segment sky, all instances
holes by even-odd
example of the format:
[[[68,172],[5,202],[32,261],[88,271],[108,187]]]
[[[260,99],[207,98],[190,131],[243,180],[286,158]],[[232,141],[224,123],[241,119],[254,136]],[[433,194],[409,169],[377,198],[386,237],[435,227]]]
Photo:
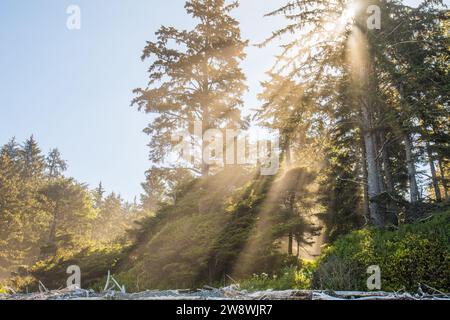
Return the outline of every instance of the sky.
[[[146,41],[154,40],[154,32],[162,25],[172,26],[183,29],[192,27],[195,22],[184,11],[184,0],[16,0],[0,0],[0,145],[6,143],[12,136],[21,142],[33,134],[46,154],[52,148],[57,147],[69,165],[68,175],[93,187],[101,181],[106,189],[121,194],[124,199],[131,200],[142,192],[140,184],[145,178],[145,171],[152,165],[148,159],[148,137],[142,131],[151,119],[150,115],[140,113],[129,105],[133,98],[132,89],[146,86],[148,64],[139,60]],[[252,44],[259,43],[284,23],[280,18],[263,18],[264,14],[284,4],[287,0],[242,0],[240,7],[233,14],[241,23],[243,39],[249,39]],[[274,44],[264,49],[252,47],[247,48],[248,57],[242,65],[247,76],[250,89],[245,98],[246,109],[258,107],[256,96],[260,91],[259,82],[272,64],[277,48]],[[81,10],[81,30],[69,30],[66,25],[69,16],[66,11],[70,5],[77,5]],[[406,1],[414,4],[417,0]]]

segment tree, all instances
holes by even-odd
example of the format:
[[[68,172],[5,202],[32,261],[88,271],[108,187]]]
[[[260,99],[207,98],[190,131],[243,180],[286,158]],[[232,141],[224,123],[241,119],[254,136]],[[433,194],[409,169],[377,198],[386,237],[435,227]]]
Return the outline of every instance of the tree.
[[[297,83],[303,91],[313,84],[315,93],[311,102],[313,108],[308,121],[315,121],[325,109],[328,113],[327,126],[335,131],[335,125],[345,129],[346,139],[345,148],[350,148],[355,154],[362,144],[363,148],[360,154],[364,160],[362,170],[354,170],[354,174],[362,173],[363,177],[356,176],[348,180],[363,185],[365,207],[374,226],[383,227],[393,220],[391,214],[398,215],[398,203],[403,204],[403,171],[407,172],[408,189],[412,208],[419,200],[418,175],[416,167],[418,163],[417,150],[418,134],[417,123],[426,117],[419,115],[417,105],[423,105],[421,101],[433,101],[437,108],[445,110],[447,94],[443,91],[444,67],[438,67],[447,57],[448,48],[440,30],[445,13],[438,9],[439,2],[426,1],[416,9],[405,6],[397,1],[382,1],[370,2],[363,0],[352,5],[346,1],[303,0],[290,2],[268,15],[283,15],[290,21],[287,26],[273,33],[269,41],[286,34],[292,34],[288,43],[282,46],[283,51],[278,57],[273,72]],[[379,6],[383,13],[383,30],[371,29],[367,22],[369,4]],[[426,77],[435,79],[429,94],[421,88],[420,74],[417,67],[425,62],[433,70]],[[440,116],[425,120],[429,128]],[[343,112],[335,111],[350,109],[351,117],[343,117]],[[347,119],[352,125],[346,129],[342,119]],[[335,98],[342,93],[346,96],[345,100]],[[338,87],[343,84],[347,85],[344,92]],[[398,152],[400,146],[403,150],[403,155]]]
[[[146,182],[141,184],[144,192],[141,196],[141,202],[144,209],[151,212],[157,211],[163,203],[173,204],[176,202],[178,193],[180,188],[194,178],[189,170],[181,168],[163,168],[153,167],[146,172]]]
[[[41,257],[51,257],[55,255],[58,250],[71,249],[89,236],[91,231],[90,224],[95,218],[95,212],[93,209],[91,199],[86,187],[72,179],[62,178],[55,178],[42,188],[41,193],[45,198],[47,210],[51,215],[51,219],[46,240],[46,244],[41,249]]]
[[[32,179],[24,178],[23,151],[12,138],[10,142],[2,147],[0,153],[0,277],[4,272],[15,270],[18,266],[32,262],[39,253],[39,247],[42,243],[43,236],[49,220],[49,216],[43,207],[38,192],[43,182],[36,176]],[[33,150],[38,149],[37,144],[33,143]]]
[[[94,207],[98,209],[102,207],[103,202],[104,198],[105,190],[103,187],[103,186],[102,182],[100,182],[97,188],[96,188],[92,191],[93,197]]]
[[[100,241],[108,242],[115,239],[125,228],[125,215],[122,204],[122,200],[120,196],[115,194],[116,193],[112,193],[107,196],[103,200],[99,210],[97,219],[95,221],[94,234],[94,238]]]
[[[10,149],[4,146],[0,154],[0,249],[0,276],[12,265],[19,265],[24,254],[17,254],[17,250],[21,249],[20,239],[23,233],[21,222],[23,217],[19,205],[19,199],[23,184],[20,176],[15,170],[16,167],[11,157]]]
[[[15,138],[13,136],[13,138],[9,140],[9,142],[2,147],[2,152],[6,153],[11,160],[17,160],[17,159],[19,155],[19,144],[17,143]]]
[[[311,234],[318,230],[313,225],[311,221],[311,210],[314,205],[314,201],[313,194],[311,190],[311,185],[316,178],[314,174],[303,168],[297,168],[287,171],[283,177],[277,182],[279,185],[277,189],[279,193],[278,198],[279,203],[276,222],[274,232],[276,237],[287,236],[288,240],[288,255],[293,255],[293,243],[295,239],[297,243],[297,256],[299,255],[299,251],[301,244],[309,243],[305,237],[307,233]]]
[[[61,177],[61,176],[67,169],[67,162],[61,158],[61,154],[57,148],[51,150],[46,158],[46,159],[48,174],[50,178],[54,178]]]
[[[395,4],[390,10],[390,14],[386,16],[384,23],[387,28],[397,30],[387,35],[383,40],[390,44],[384,49],[379,46],[375,49],[379,61],[378,67],[382,72],[380,77],[382,82],[387,84],[381,93],[390,102],[390,106],[382,111],[391,115],[387,122],[392,137],[403,140],[408,181],[409,197],[413,207],[417,207],[421,198],[418,185],[419,173],[416,168],[422,163],[428,162],[431,176],[431,183],[434,187],[435,197],[439,202],[440,195],[434,160],[440,156],[434,154],[446,147],[440,139],[448,135],[447,119],[449,111],[448,106],[448,66],[449,46],[445,32],[444,23],[448,18],[444,10],[436,7],[440,2],[424,2],[417,9]],[[399,20],[404,22],[399,26]]]
[[[292,166],[292,161],[295,151],[302,148],[306,145],[308,138],[311,138],[313,130],[313,123],[309,121],[313,108],[311,108],[312,100],[312,92],[306,90],[309,89],[297,84],[294,80],[279,74],[268,73],[271,79],[262,83],[264,91],[257,97],[264,102],[262,106],[257,112],[255,117],[259,125],[275,131],[279,134],[281,148],[285,158],[287,167]]]
[[[241,40],[239,24],[229,13],[238,6],[238,2],[226,5],[224,0],[194,0],[186,2],[186,12],[199,21],[193,30],[178,30],[172,27],[162,27],[156,32],[157,40],[146,44],[141,60],[153,59],[149,71],[149,84],[146,89],[135,89],[136,98],[131,103],[147,113],[155,113],[158,117],[143,131],[152,136],[150,144],[150,160],[156,163],[160,163],[168,159],[178,141],[173,141],[171,135],[178,130],[188,131],[194,140],[193,126],[195,121],[201,121],[203,131],[213,128],[233,125],[237,127],[244,127],[244,122],[241,118],[239,107],[243,104],[242,95],[246,89],[245,78],[239,64],[245,57],[244,49],[248,42]],[[208,175],[210,166],[202,158],[202,163],[196,167],[202,175]],[[201,153],[207,149],[208,142],[201,138]]]
[[[36,141],[32,135],[28,140],[26,140],[22,148],[19,153],[19,156],[22,162],[23,169],[23,173],[24,177],[28,179],[35,178],[39,178],[43,175],[45,167],[45,160],[41,153],[41,151]]]

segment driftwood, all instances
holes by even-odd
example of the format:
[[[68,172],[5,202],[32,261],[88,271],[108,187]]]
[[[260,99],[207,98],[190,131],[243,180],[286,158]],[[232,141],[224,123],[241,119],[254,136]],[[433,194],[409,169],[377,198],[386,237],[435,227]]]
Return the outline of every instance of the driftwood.
[[[276,291],[271,290],[254,292],[249,292],[242,290],[236,285],[220,289],[209,287],[197,290],[169,290],[163,291],[155,290],[151,290],[143,292],[126,294],[123,289],[118,283],[114,285],[121,289],[117,291],[110,290],[97,293],[91,290],[87,290],[77,289],[73,290],[67,289],[35,293],[31,294],[22,294],[0,295],[0,300],[256,300],[356,300],[450,300],[450,294],[439,293],[429,294],[423,292],[414,294],[405,292],[400,293],[392,292],[368,292],[346,291],[320,291],[298,290]]]
[[[450,295],[441,293],[442,294],[427,294],[423,293],[419,294],[413,294],[405,292],[401,293],[389,292],[368,292],[346,291],[327,291],[305,290],[290,290],[286,291],[264,291],[249,293],[241,292],[239,298],[261,300],[450,300]]]
[[[39,292],[30,294],[19,294],[9,288],[7,289],[13,294],[5,295],[0,295],[0,300],[256,300],[372,300],[450,300],[450,294],[443,292],[424,284],[419,286],[417,293],[409,293],[404,291],[394,292],[380,292],[343,291],[321,290],[291,290],[279,291],[269,290],[253,292],[249,292],[241,289],[237,283],[224,288],[214,288],[206,285],[203,289],[185,290],[152,290],[136,293],[126,293],[125,286],[121,286],[108,270],[108,273],[105,286],[103,292],[97,293],[92,290],[85,290],[78,288],[49,291],[40,280],[39,282]],[[426,288],[427,294],[422,290],[422,286]]]

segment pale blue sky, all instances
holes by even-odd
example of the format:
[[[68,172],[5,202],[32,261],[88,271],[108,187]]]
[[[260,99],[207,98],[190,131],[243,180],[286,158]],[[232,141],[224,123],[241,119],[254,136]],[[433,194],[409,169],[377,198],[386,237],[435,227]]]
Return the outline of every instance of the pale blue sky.
[[[141,193],[140,182],[144,181],[144,171],[150,167],[147,143],[150,138],[141,132],[150,120],[149,116],[138,112],[129,106],[132,98],[132,89],[145,86],[147,79],[147,64],[140,61],[141,52],[147,40],[153,40],[155,31],[163,24],[183,28],[190,28],[194,22],[185,14],[184,5],[185,0],[26,0],[0,0],[0,144],[6,143],[13,135],[21,142],[32,134],[37,138],[44,152],[53,147],[58,147],[69,164],[68,174],[94,187],[101,180],[108,191],[114,190],[130,200]],[[234,14],[241,22],[243,37],[257,43],[269,35],[282,22],[278,19],[262,17],[265,13],[284,4],[287,0],[242,0],[240,8]],[[259,81],[272,63],[271,57],[276,51],[275,45],[264,49],[248,48],[248,58],[243,64],[251,91],[246,95],[246,108],[257,107],[256,95],[259,91]],[[71,4],[81,7],[82,30],[70,31],[66,28],[66,9]]]
[[[132,89],[145,85],[147,80],[147,64],[140,61],[141,52],[147,40],[154,40],[154,33],[162,24],[185,28],[192,26],[193,22],[185,13],[183,0],[162,1],[158,0],[0,0],[0,145],[13,136],[22,141],[33,133],[45,152],[54,147],[58,147],[69,164],[68,174],[94,187],[101,180],[109,192],[115,190],[129,200],[141,192],[140,182],[144,181],[144,173],[151,165],[148,159],[148,137],[141,132],[151,118],[129,107],[132,96]],[[260,0],[244,0],[234,15],[241,20],[244,37],[257,42],[267,37],[276,25],[275,21],[262,18],[263,14],[279,5],[285,0],[271,0],[264,3]],[[271,48],[262,50],[248,49],[249,57],[244,64],[252,90],[247,95],[247,105],[255,107],[258,82],[272,63],[267,57],[276,51]],[[82,25],[79,31],[69,31],[66,27],[66,9],[73,3],[81,8]]]

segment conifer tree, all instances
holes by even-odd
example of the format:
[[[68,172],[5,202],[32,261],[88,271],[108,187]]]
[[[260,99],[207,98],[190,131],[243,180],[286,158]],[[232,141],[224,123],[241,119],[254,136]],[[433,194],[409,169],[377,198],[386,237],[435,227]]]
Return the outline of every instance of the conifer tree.
[[[61,154],[58,149],[54,148],[56,149],[51,150],[46,158],[46,163],[49,177],[51,178],[55,178],[60,177],[63,173],[63,172],[67,170],[67,162],[61,158]]]
[[[403,172],[407,173],[407,186],[412,209],[420,200],[417,169],[420,159],[420,138],[431,139],[433,122],[448,115],[448,95],[442,91],[445,82],[445,68],[439,67],[448,55],[448,47],[440,30],[446,13],[439,9],[439,1],[433,2],[425,1],[416,9],[404,5],[399,1],[340,1],[326,2],[318,0],[289,1],[289,3],[268,15],[283,15],[290,21],[287,26],[275,32],[269,41],[285,34],[291,34],[289,42],[284,45],[274,68],[275,72],[300,85],[304,89],[313,83],[316,94],[312,103],[314,110],[309,120],[314,122],[325,109],[328,113],[328,127],[334,130],[337,125],[345,130],[346,147],[356,154],[362,143],[363,148],[359,154],[364,160],[361,170],[352,170],[356,176],[346,180],[364,186],[363,195],[371,223],[378,227],[383,227],[393,221],[398,213],[398,205],[403,205],[404,183]],[[382,12],[382,29],[370,28],[367,10],[370,5],[376,5]],[[421,89],[421,74],[436,85],[428,85],[430,90]],[[335,111],[348,109],[352,117],[346,120],[353,125],[345,129],[344,113]],[[436,113],[421,112],[419,107],[431,102]],[[338,87],[346,83],[345,100],[335,98],[342,92]],[[417,127],[418,121],[423,121],[426,131]],[[427,72],[417,70],[425,65],[429,68]],[[435,128],[446,128],[437,124]],[[431,147],[435,143],[428,141]]]
[[[224,0],[194,0],[186,2],[185,6],[187,13],[197,20],[198,24],[191,30],[179,30],[173,27],[163,26],[156,32],[157,40],[148,42],[142,56],[142,60],[151,60],[149,71],[149,84],[147,88],[134,90],[136,97],[132,102],[141,110],[158,115],[144,131],[152,136],[150,144],[150,160],[156,163],[161,163],[171,155],[178,141],[172,141],[171,135],[178,130],[184,130],[193,134],[193,125],[195,121],[201,122],[203,132],[211,128],[219,128],[229,125],[240,127],[244,125],[239,109],[242,105],[242,94],[246,91],[245,77],[239,65],[245,57],[244,49],[248,43],[241,39],[239,24],[230,14],[232,10],[238,7],[237,1],[227,5]],[[203,161],[194,168],[203,175],[208,175],[209,165]],[[207,142],[202,139],[200,151],[206,150]]]
[[[39,178],[43,175],[45,167],[45,160],[37,143],[33,135],[30,138],[26,140],[23,146],[20,151],[19,156],[20,156],[23,168],[23,173],[24,177],[28,179],[35,178]]]
[[[103,187],[103,185],[101,181],[98,186],[92,191],[93,197],[94,207],[98,209],[102,207],[103,202],[104,198],[105,190]]]

